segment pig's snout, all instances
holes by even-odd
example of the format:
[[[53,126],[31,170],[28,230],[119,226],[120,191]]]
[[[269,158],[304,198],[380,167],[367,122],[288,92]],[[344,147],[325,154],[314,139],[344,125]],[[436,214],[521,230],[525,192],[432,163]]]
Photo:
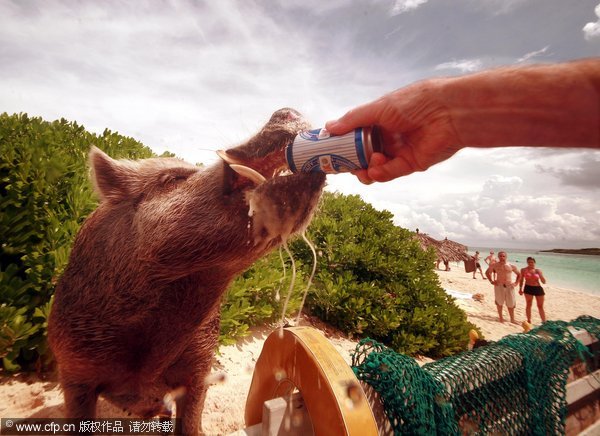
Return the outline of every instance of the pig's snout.
[[[297,174],[274,178],[252,190],[246,192],[246,201],[248,205],[252,226],[253,245],[264,248],[274,240],[285,241],[292,235],[303,231],[310,222],[325,183],[325,173],[312,173],[310,174]]]
[[[283,124],[290,121],[301,121],[305,122],[305,120],[301,113],[296,110],[292,108],[282,108],[273,113],[269,122],[275,124]]]

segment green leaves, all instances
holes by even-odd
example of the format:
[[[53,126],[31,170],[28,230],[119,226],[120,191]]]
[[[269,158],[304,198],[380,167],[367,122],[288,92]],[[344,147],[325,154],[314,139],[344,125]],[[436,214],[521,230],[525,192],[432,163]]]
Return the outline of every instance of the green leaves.
[[[357,196],[325,193],[319,213],[314,219],[309,229],[309,238],[313,240],[320,255],[315,284],[309,295],[308,304],[312,312],[349,334],[372,337],[393,347],[398,351],[409,354],[427,354],[435,357],[451,354],[466,348],[469,329],[474,327],[466,321],[466,316],[444,292],[433,269],[435,259],[433,253],[423,251],[408,230],[395,226],[390,212],[377,210]],[[304,265],[309,264],[308,252],[296,243],[293,250],[299,254]]]
[[[280,320],[285,299],[289,291],[291,282],[291,262],[287,256],[284,257],[285,269],[278,253],[273,253],[258,261],[248,270],[234,281],[224,298],[221,311],[221,324],[220,343],[225,345],[234,343],[235,339],[245,336],[252,326]],[[306,284],[306,279],[299,269],[287,310],[287,315],[297,312]]]
[[[151,157],[152,151],[137,141],[107,130],[100,135],[91,134],[78,124],[62,119],[50,123],[24,114],[0,114],[0,355],[5,369],[11,371],[42,365],[50,358],[46,341],[46,328],[55,284],[66,266],[73,240],[83,221],[96,206],[97,201],[88,178],[87,155],[92,144],[114,157],[136,159]],[[408,230],[395,226],[390,212],[376,210],[357,196],[325,194],[320,211],[310,227],[309,238],[315,242],[318,258],[317,273],[307,301],[310,311],[350,334],[373,337],[405,353],[441,356],[454,353],[467,347],[469,325],[464,314],[442,290],[433,269],[433,253],[422,251]],[[291,261],[284,256],[286,275],[277,252],[254,265],[234,282],[222,303],[220,343],[228,343],[248,333],[250,326],[278,320],[290,285]],[[287,314],[297,311],[312,265],[312,252],[301,239],[291,242],[298,272]]]
[[[319,212],[309,228],[309,238],[314,242],[318,256],[317,272],[307,300],[307,307],[312,313],[349,334],[363,337],[368,336],[385,343],[398,351],[412,355],[446,356],[466,349],[469,330],[474,327],[466,321],[466,315],[443,290],[434,271],[434,253],[422,250],[409,231],[393,225],[391,213],[378,211],[358,197],[325,193]],[[289,285],[281,283],[283,270],[277,254],[273,255],[258,262],[235,282],[228,294],[222,310],[221,343],[230,343],[232,336],[243,336],[251,325],[280,318],[282,300]],[[290,244],[298,270],[308,274],[312,268],[312,252],[300,238]],[[298,277],[293,301],[297,302],[304,284]],[[274,297],[279,286],[282,299],[277,302]]]
[[[5,369],[12,371],[27,367],[47,359],[46,332],[46,319],[50,309],[50,298],[54,291],[54,285],[66,266],[71,245],[83,220],[96,207],[96,199],[88,179],[87,155],[92,143],[113,156],[134,158],[151,157],[152,152],[137,141],[106,130],[101,136],[93,135],[77,124],[63,119],[50,123],[24,114],[9,115],[0,113],[0,337],[0,355]]]

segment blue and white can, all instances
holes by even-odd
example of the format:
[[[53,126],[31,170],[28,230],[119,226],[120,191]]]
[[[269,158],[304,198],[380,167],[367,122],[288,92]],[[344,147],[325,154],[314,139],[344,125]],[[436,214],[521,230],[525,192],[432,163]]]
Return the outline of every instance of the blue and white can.
[[[380,151],[380,141],[374,127],[362,127],[344,135],[336,136],[332,135],[324,128],[299,132],[293,142],[286,147],[286,157],[288,165],[292,172],[321,172],[332,174],[347,172],[368,167],[371,156],[374,151]]]

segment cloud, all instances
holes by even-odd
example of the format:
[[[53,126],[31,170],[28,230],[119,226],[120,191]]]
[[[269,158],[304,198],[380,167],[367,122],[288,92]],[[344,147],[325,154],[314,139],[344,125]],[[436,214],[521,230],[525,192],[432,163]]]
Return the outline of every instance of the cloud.
[[[540,165],[536,166],[540,172],[549,174],[557,178],[564,184],[569,186],[573,186],[585,189],[596,190],[600,189],[600,154],[592,152],[586,152],[579,160],[578,166],[557,168]]]
[[[408,11],[416,9],[427,2],[429,0],[396,0],[392,8],[391,13],[393,16],[401,14]]]
[[[447,237],[472,246],[492,245],[506,246],[507,242],[514,246],[531,247],[551,245],[563,245],[565,241],[597,241],[600,234],[600,223],[597,205],[599,198],[578,196],[557,193],[553,194],[534,192],[527,192],[527,186],[521,178],[492,175],[485,181],[477,192],[452,196],[446,195],[441,199],[424,204],[420,199],[404,200],[403,204],[399,204],[390,199],[373,203],[376,207],[389,210],[395,215],[395,223],[403,227],[413,230],[417,228],[437,239]]]
[[[312,63],[313,41],[294,31],[293,26],[260,8],[245,3],[241,6],[231,2],[187,3],[150,3],[141,8],[92,3],[74,4],[54,2],[52,7],[26,11],[15,3],[0,3],[0,46],[7,49],[0,51],[0,96],[4,110],[40,115],[49,120],[63,117],[80,122],[90,129],[101,132],[107,127],[140,140],[159,151],[167,148],[193,161],[204,160],[196,150],[203,148],[219,148],[236,143],[253,133],[278,107],[295,106],[304,111],[315,107],[324,111],[331,106],[325,93],[313,93],[314,89],[326,87],[326,77]]]
[[[460,0],[445,2],[370,0],[363,2],[308,0],[304,2],[199,2],[193,1],[124,3],[119,0],[96,2],[73,2],[50,0],[43,2],[0,1],[0,98],[3,112],[24,112],[50,120],[66,117],[97,133],[107,128],[138,139],[158,153],[169,150],[191,162],[211,163],[216,160],[214,150],[234,145],[253,135],[277,108],[291,105],[307,115],[315,127],[355,106],[410,83],[441,74],[468,73],[494,66],[536,60],[560,61],[596,55],[594,45],[586,42],[578,31],[591,18],[584,8],[573,8],[562,0]],[[515,149],[467,149],[432,169],[385,184],[355,188],[352,176],[330,176],[329,185],[345,193],[359,193],[367,200],[394,213],[397,225],[471,243],[488,237],[496,240],[535,237],[558,235],[590,236],[589,241],[600,241],[598,179],[593,170],[599,159],[584,165],[582,151]],[[545,14],[538,13],[543,2]]]
[[[600,4],[598,4],[595,9],[595,13],[598,18],[597,22],[590,22],[585,25],[582,30],[584,32],[584,36],[586,40],[591,40],[600,37]]]
[[[525,4],[530,0],[492,0],[480,1],[476,0],[472,2],[472,7],[478,7],[485,8],[492,11],[493,15],[508,15],[512,13],[524,4]]]
[[[469,73],[478,71],[483,68],[483,64],[481,60],[477,59],[464,59],[457,61],[452,61],[439,64],[434,67],[435,70],[458,70],[462,73]]]
[[[517,176],[506,177],[504,176],[494,175],[485,181],[481,194],[482,197],[487,197],[499,201],[503,200],[505,198],[518,192],[523,184],[523,180]]]
[[[522,57],[517,60],[517,63],[522,63],[527,61],[532,58],[546,53],[550,46],[545,46],[545,47],[539,50],[527,53]]]

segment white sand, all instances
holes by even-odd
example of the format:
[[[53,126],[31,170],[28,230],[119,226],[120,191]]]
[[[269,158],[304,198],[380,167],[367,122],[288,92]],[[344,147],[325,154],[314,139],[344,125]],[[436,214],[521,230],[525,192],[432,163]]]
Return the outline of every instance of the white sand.
[[[253,334],[236,345],[221,347],[213,368],[213,375],[225,375],[224,381],[209,388],[203,416],[204,430],[211,435],[224,435],[243,428],[245,401],[252,377],[253,369],[267,335],[273,331],[273,325],[252,330]],[[465,273],[463,267],[452,264],[453,272],[438,271],[442,286],[458,296],[457,303],[467,314],[469,320],[478,326],[489,340],[496,340],[508,334],[523,332],[521,326],[509,322],[499,323],[493,297],[493,286],[480,278],[473,280],[471,273]],[[39,417],[64,417],[64,408],[61,391],[56,381],[51,378],[45,380],[31,374],[0,377],[0,417]],[[584,314],[600,317],[600,296],[593,296],[555,287],[551,285],[545,286],[547,319],[560,319],[568,321]],[[334,329],[313,318],[304,317],[302,325],[310,324],[322,331],[346,361],[350,365],[350,356],[356,345],[356,341],[349,339]],[[98,411],[99,417],[124,417],[121,411],[100,399]],[[516,315],[518,322],[525,319],[525,297],[518,297]],[[532,321],[535,325],[541,323],[534,304]],[[481,293],[484,297],[482,302],[474,301],[470,295]]]
[[[520,325],[511,324],[507,310],[504,307],[504,323],[498,322],[498,315],[494,299],[494,288],[487,280],[482,280],[478,272],[476,280],[472,278],[472,273],[465,273],[461,263],[460,267],[451,263],[452,271],[437,271],[443,288],[452,291],[457,291],[467,297],[474,294],[483,294],[484,298],[483,302],[478,302],[470,298],[457,298],[456,302],[467,314],[470,321],[479,327],[487,340],[498,340],[506,335],[522,332],[521,322],[526,320],[525,309],[525,297],[518,295],[518,289],[516,290],[517,304],[514,316]],[[545,295],[544,307],[547,320],[559,320],[570,321],[581,315],[590,315],[600,319],[600,296],[596,296],[553,286],[549,283],[544,285]],[[534,326],[542,324],[534,298],[532,310],[532,322]]]

